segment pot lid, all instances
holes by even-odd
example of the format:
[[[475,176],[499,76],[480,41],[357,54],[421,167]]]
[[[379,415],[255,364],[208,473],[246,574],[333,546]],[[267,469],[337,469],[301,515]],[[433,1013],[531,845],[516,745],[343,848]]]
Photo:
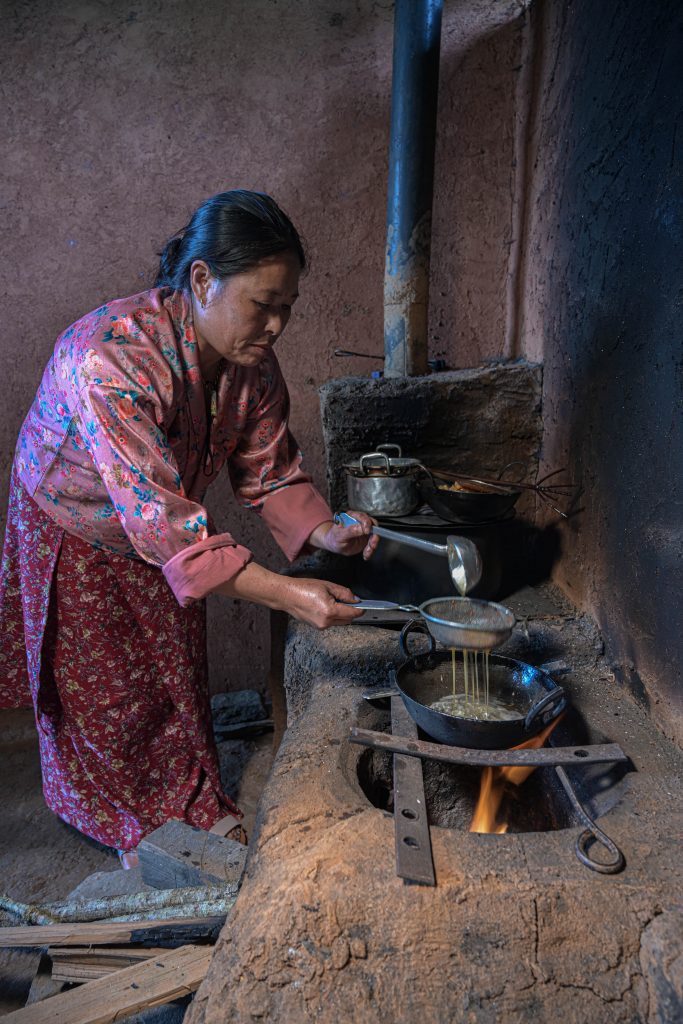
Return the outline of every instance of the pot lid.
[[[390,444],[377,445],[374,451],[364,454],[356,461],[346,464],[344,468],[353,475],[362,476],[374,475],[393,476],[401,476],[405,474],[423,468],[419,459],[403,457],[400,445]],[[389,452],[395,452],[395,455],[390,455]]]

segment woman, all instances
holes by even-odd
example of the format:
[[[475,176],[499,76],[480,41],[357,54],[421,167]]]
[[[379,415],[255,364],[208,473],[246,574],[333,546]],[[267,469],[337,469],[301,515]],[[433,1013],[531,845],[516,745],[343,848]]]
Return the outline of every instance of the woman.
[[[173,817],[240,837],[241,812],[222,791],[211,725],[207,682],[204,599],[210,592],[253,601],[322,628],[350,622],[359,612],[339,602],[354,600],[348,589],[322,580],[285,578],[255,563],[250,551],[228,533],[218,535],[203,504],[206,489],[226,462],[234,491],[243,505],[259,513],[290,560],[309,547],[369,557],[376,542],[367,516],[352,530],[334,525],[330,509],[301,468],[301,456],[288,429],[288,393],[272,348],[289,320],[305,258],[297,230],[270,197],[254,192],[228,191],[206,201],[163,251],[155,288],[105,305],[73,324],[59,338],[19,437],[13,466],[0,588],[0,707],[34,702],[38,730],[45,799],[55,813],[85,834],[120,851],[125,865],[140,838]]]

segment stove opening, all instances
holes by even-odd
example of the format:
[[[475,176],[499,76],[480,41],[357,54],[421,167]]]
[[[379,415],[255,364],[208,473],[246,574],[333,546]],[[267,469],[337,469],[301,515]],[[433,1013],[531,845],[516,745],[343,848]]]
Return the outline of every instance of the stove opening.
[[[552,769],[540,768],[521,786],[511,786],[506,790],[501,811],[506,817],[509,833],[554,831],[575,825],[571,810]],[[423,771],[428,818],[432,826],[468,831],[470,826],[479,794],[482,769],[423,761]],[[393,755],[367,749],[361,753],[357,766],[358,780],[365,795],[375,807],[393,813]]]
[[[553,767],[543,767],[535,769],[523,782],[504,784],[502,801],[496,817],[496,821],[505,821],[509,834],[554,831],[576,827],[578,821]],[[432,826],[466,831],[470,830],[481,787],[483,769],[422,760],[428,820]],[[571,772],[572,782],[586,809],[597,818],[607,813],[622,797],[631,766],[618,765],[593,765]],[[360,751],[356,764],[356,776],[362,791],[371,804],[381,810],[393,813],[393,754],[368,748]],[[362,727],[386,732],[390,732],[390,717],[388,711],[376,708],[368,709],[363,715]],[[555,736],[559,745],[575,745],[579,731],[571,728],[572,717],[571,713],[557,728]],[[590,736],[591,742],[605,742],[604,736]],[[503,831],[494,827],[490,831]]]

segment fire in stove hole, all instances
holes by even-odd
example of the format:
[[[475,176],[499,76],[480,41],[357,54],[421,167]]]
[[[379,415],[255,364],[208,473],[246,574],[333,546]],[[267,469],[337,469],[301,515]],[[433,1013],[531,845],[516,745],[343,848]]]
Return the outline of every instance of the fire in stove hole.
[[[497,820],[499,810],[509,784],[519,786],[533,773],[535,767],[515,766],[506,766],[502,767],[484,767],[482,771],[479,796],[469,828],[469,832],[503,834],[507,832],[509,822]],[[564,717],[564,713],[556,718],[539,734],[510,749],[536,749],[542,747],[560,720]]]

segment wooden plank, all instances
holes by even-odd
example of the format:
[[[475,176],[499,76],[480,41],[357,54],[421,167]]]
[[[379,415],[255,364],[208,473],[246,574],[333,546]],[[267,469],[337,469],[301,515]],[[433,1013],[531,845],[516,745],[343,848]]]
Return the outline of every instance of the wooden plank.
[[[56,995],[49,999],[10,1013],[3,1020],[10,1024],[107,1024],[139,1010],[163,1004],[195,991],[207,972],[213,950],[205,946],[183,946],[140,964],[122,969],[109,976],[86,983],[78,988]]]
[[[120,947],[49,947],[47,955],[51,958],[52,966],[51,976],[54,981],[82,983],[102,977],[124,968],[167,953],[164,948],[134,947],[129,945]]]
[[[248,849],[241,844],[208,832],[177,820],[171,820],[144,838],[137,847],[143,882],[160,890],[210,884],[226,881],[237,884],[242,874]]]
[[[377,749],[446,763],[476,766],[516,766],[543,767],[560,765],[567,766],[583,766],[598,763],[624,762],[629,758],[617,744],[594,744],[581,747],[564,747],[533,749],[490,750],[477,748],[465,748],[418,740],[352,727],[349,738],[351,742]]]
[[[158,921],[152,919],[133,922],[102,922],[54,924],[39,926],[22,926],[0,927],[0,948],[39,948],[54,945],[71,946],[120,944],[127,942],[168,947],[200,942],[214,942],[225,921],[225,915],[208,918],[174,918]]]

